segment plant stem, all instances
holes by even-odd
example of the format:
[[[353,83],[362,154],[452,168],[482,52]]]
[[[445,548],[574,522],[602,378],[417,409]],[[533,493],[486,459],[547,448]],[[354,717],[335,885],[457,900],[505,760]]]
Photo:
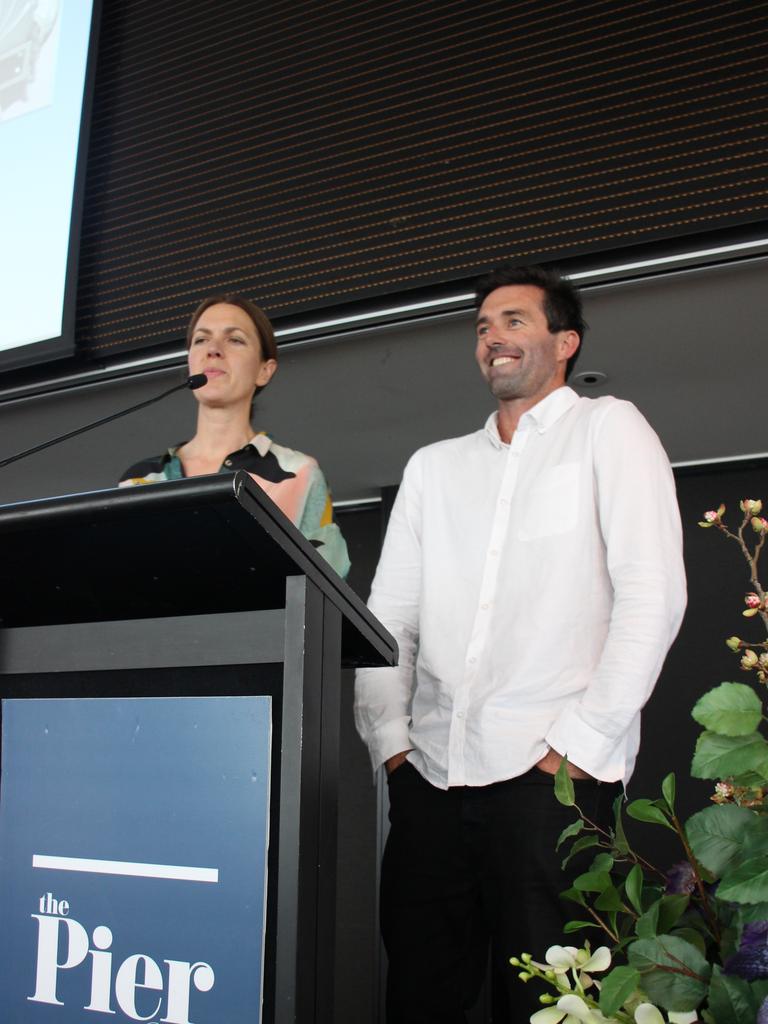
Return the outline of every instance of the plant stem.
[[[693,870],[696,885],[704,914],[706,918],[711,933],[718,945],[721,939],[719,927],[716,917],[713,913],[699,869],[698,863],[688,842],[684,828],[676,816],[672,815],[672,823],[681,841],[687,858]]]
[[[610,927],[591,906],[585,903],[583,905],[586,910],[616,944],[620,941],[619,935],[613,931]]]
[[[743,532],[752,517],[750,513],[745,513],[744,517],[735,535],[722,525],[722,531],[731,539],[737,542],[750,569],[750,583],[763,604],[759,613],[764,625],[768,631],[768,614],[764,606],[766,595],[762,587],[757,574],[757,566],[767,535],[762,531],[752,554],[743,537]]]
[[[629,847],[625,856],[634,863],[640,865],[656,875],[665,882],[667,877],[665,873]],[[603,836],[609,845],[608,848],[613,848],[614,842],[614,835],[604,829],[588,818],[586,816],[578,805],[574,805],[577,812],[585,823],[588,829],[596,832]]]

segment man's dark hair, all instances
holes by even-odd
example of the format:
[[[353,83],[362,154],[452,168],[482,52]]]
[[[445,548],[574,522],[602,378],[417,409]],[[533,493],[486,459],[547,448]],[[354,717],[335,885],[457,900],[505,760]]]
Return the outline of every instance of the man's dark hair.
[[[566,380],[570,377],[574,365],[581,352],[587,325],[583,317],[581,300],[578,290],[567,280],[554,271],[538,266],[522,266],[502,265],[477,280],[475,288],[476,308],[480,308],[487,296],[498,288],[509,286],[528,285],[541,289],[544,294],[542,303],[549,331],[553,333],[566,330],[573,330],[579,335],[580,343],[576,351],[568,360],[566,366]]]

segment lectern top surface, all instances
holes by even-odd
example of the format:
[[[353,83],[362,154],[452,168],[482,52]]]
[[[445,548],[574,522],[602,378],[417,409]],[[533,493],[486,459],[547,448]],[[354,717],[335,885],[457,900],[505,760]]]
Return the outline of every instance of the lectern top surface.
[[[354,664],[390,664],[397,660],[397,645],[362,602],[246,473],[195,478],[138,488],[114,489],[0,506],[0,619],[5,627],[187,615],[284,607],[286,578],[305,574],[342,611],[344,662]]]

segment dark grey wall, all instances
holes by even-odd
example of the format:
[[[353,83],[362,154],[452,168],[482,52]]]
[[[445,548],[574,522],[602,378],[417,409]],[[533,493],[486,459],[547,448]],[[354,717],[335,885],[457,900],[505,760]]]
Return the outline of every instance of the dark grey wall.
[[[764,263],[751,264],[596,289],[587,295],[591,331],[580,369],[605,369],[610,378],[605,390],[634,399],[651,419],[674,458],[680,460],[756,453],[767,447],[754,414],[762,406],[762,379]],[[335,344],[283,352],[279,377],[262,398],[257,423],[269,426],[280,440],[318,455],[340,498],[372,495],[384,484],[396,483],[406,457],[419,444],[476,428],[492,407],[472,360],[471,318],[465,314],[418,325],[361,333]],[[645,717],[643,748],[632,790],[635,795],[655,795],[662,775],[673,769],[685,780],[697,731],[688,711],[699,694],[723,679],[742,677],[721,640],[743,627],[740,603],[746,584],[736,553],[717,537],[694,526],[702,511],[723,501],[734,507],[743,496],[768,498],[768,471],[743,464],[679,477],[691,595],[688,616]],[[353,730],[351,678],[347,678],[342,713],[337,966],[338,1024],[361,1024],[374,1018],[377,977],[377,944],[375,920],[376,799],[366,754]],[[188,436],[194,425],[194,399],[184,391],[161,404],[0,471],[1,502],[110,486],[128,463]],[[21,403],[0,405],[0,457],[163,390],[183,375],[179,370]],[[339,514],[352,549],[352,586],[365,598],[378,554],[381,524],[378,508]],[[690,811],[707,800],[707,785],[680,782],[682,806]],[[661,830],[647,831],[654,856],[674,858]]]
[[[762,363],[766,340],[764,302],[767,259],[591,287],[584,292],[589,330],[577,369],[606,372],[606,385],[583,394],[611,393],[636,403],[658,432],[673,462],[712,460],[765,452],[768,446],[755,418],[763,403]],[[260,399],[254,425],[269,429],[279,441],[317,456],[331,483],[336,500],[377,496],[381,487],[398,483],[406,459],[419,445],[478,429],[494,406],[474,362],[473,315],[469,311],[414,323],[356,332],[334,342],[282,349],[279,373]],[[0,471],[0,500],[9,501],[109,486],[127,465],[189,436],[194,427],[194,398],[184,391],[151,408]],[[181,369],[19,404],[0,404],[0,457],[94,418],[154,395],[183,377]]]

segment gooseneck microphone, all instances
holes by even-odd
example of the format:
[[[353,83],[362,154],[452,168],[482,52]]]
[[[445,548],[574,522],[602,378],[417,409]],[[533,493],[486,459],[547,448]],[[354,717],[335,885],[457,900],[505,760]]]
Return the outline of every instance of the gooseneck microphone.
[[[207,376],[203,372],[189,376],[183,383],[174,386],[154,397],[92,422],[17,453],[5,459],[0,461],[1,468],[35,453],[74,437],[155,403],[175,392],[187,388],[195,390],[207,384]]]

